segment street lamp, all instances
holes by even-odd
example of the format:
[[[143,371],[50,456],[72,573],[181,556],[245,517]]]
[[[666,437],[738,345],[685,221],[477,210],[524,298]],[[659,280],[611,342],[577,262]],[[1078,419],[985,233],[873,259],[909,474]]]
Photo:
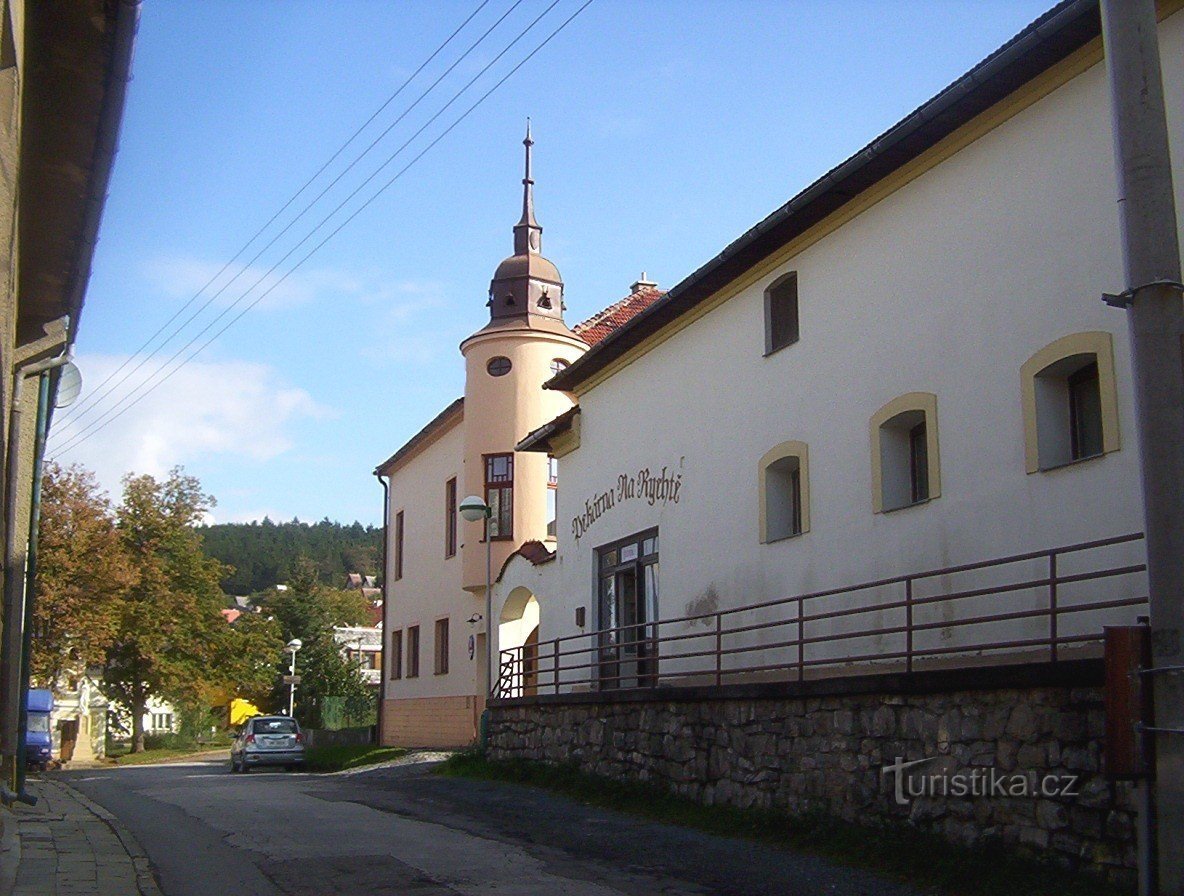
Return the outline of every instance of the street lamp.
[[[297,683],[296,672],[296,653],[302,648],[303,644],[300,639],[294,638],[287,643],[284,650],[291,653],[291,658],[290,673],[288,677],[290,686],[289,703],[289,716],[294,718],[294,695]]]
[[[486,648],[487,696],[492,693],[494,684],[492,664],[492,612],[491,577],[491,536],[488,523],[492,516],[492,508],[478,496],[469,496],[461,501],[458,510],[463,519],[469,522],[486,521],[485,533],[486,551],[486,585],[485,592]]]

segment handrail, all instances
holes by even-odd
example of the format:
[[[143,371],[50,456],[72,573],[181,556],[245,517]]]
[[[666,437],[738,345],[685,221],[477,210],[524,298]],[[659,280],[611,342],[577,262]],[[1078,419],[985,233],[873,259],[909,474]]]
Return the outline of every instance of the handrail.
[[[1031,650],[1047,649],[1050,662],[1058,661],[1061,645],[1087,646],[1102,639],[1100,627],[1085,635],[1065,622],[1089,611],[1113,610],[1145,605],[1146,596],[1111,594],[1067,601],[1069,586],[1116,580],[1147,571],[1145,564],[1128,562],[1083,572],[1063,573],[1059,558],[1139,541],[1144,535],[1136,533],[887,578],[668,619],[660,619],[554,638],[539,644],[502,649],[494,697],[517,697],[587,685],[614,690],[709,682],[719,686],[737,676],[768,673],[787,680],[803,680],[808,669],[842,673],[857,663],[876,669],[892,664],[913,672],[919,659],[949,658],[943,667],[990,654],[997,662],[1008,662],[1006,652],[1030,659]],[[919,595],[915,585],[942,577],[1001,568],[1035,561],[1046,562],[1046,570],[1023,579]],[[901,586],[903,591],[877,595],[855,606],[826,607],[828,601]],[[777,608],[786,610],[774,618],[746,621],[736,617]],[[992,597],[1009,603],[984,613],[981,602]],[[951,609],[978,600],[968,615],[955,618]],[[1048,628],[1036,633],[1033,622],[1046,617]],[[785,629],[767,640],[747,641],[779,629]],[[983,634],[983,625],[1003,628]],[[933,643],[932,634],[952,643]],[[874,622],[863,618],[880,613]],[[871,638],[873,647],[860,646]]]

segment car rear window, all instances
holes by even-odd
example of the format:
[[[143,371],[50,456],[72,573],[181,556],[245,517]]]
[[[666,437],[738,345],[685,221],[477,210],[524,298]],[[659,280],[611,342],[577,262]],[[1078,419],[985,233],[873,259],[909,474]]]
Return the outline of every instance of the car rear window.
[[[253,732],[257,734],[289,734],[296,733],[297,729],[295,721],[290,719],[266,719],[253,721]]]

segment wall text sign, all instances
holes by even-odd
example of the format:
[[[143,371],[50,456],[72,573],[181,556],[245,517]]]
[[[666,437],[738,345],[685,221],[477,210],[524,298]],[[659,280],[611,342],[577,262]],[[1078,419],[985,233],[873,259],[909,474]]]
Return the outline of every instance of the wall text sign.
[[[620,503],[640,499],[652,506],[659,504],[679,504],[682,481],[682,473],[668,473],[668,467],[663,466],[659,473],[652,472],[650,468],[644,468],[634,475],[620,474],[614,487],[585,500],[583,510],[572,519],[571,527],[572,535],[577,542],[595,523],[600,517]]]

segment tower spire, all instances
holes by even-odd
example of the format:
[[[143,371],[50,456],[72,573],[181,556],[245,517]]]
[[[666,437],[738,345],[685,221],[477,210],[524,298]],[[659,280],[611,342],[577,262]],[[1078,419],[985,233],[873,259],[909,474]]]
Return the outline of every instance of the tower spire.
[[[528,117],[525,138],[523,142],[525,147],[525,175],[523,179],[523,208],[521,220],[514,228],[514,250],[516,255],[531,254],[538,254],[541,247],[541,229],[534,216],[533,181],[531,164],[533,140],[531,135],[530,122]]]

